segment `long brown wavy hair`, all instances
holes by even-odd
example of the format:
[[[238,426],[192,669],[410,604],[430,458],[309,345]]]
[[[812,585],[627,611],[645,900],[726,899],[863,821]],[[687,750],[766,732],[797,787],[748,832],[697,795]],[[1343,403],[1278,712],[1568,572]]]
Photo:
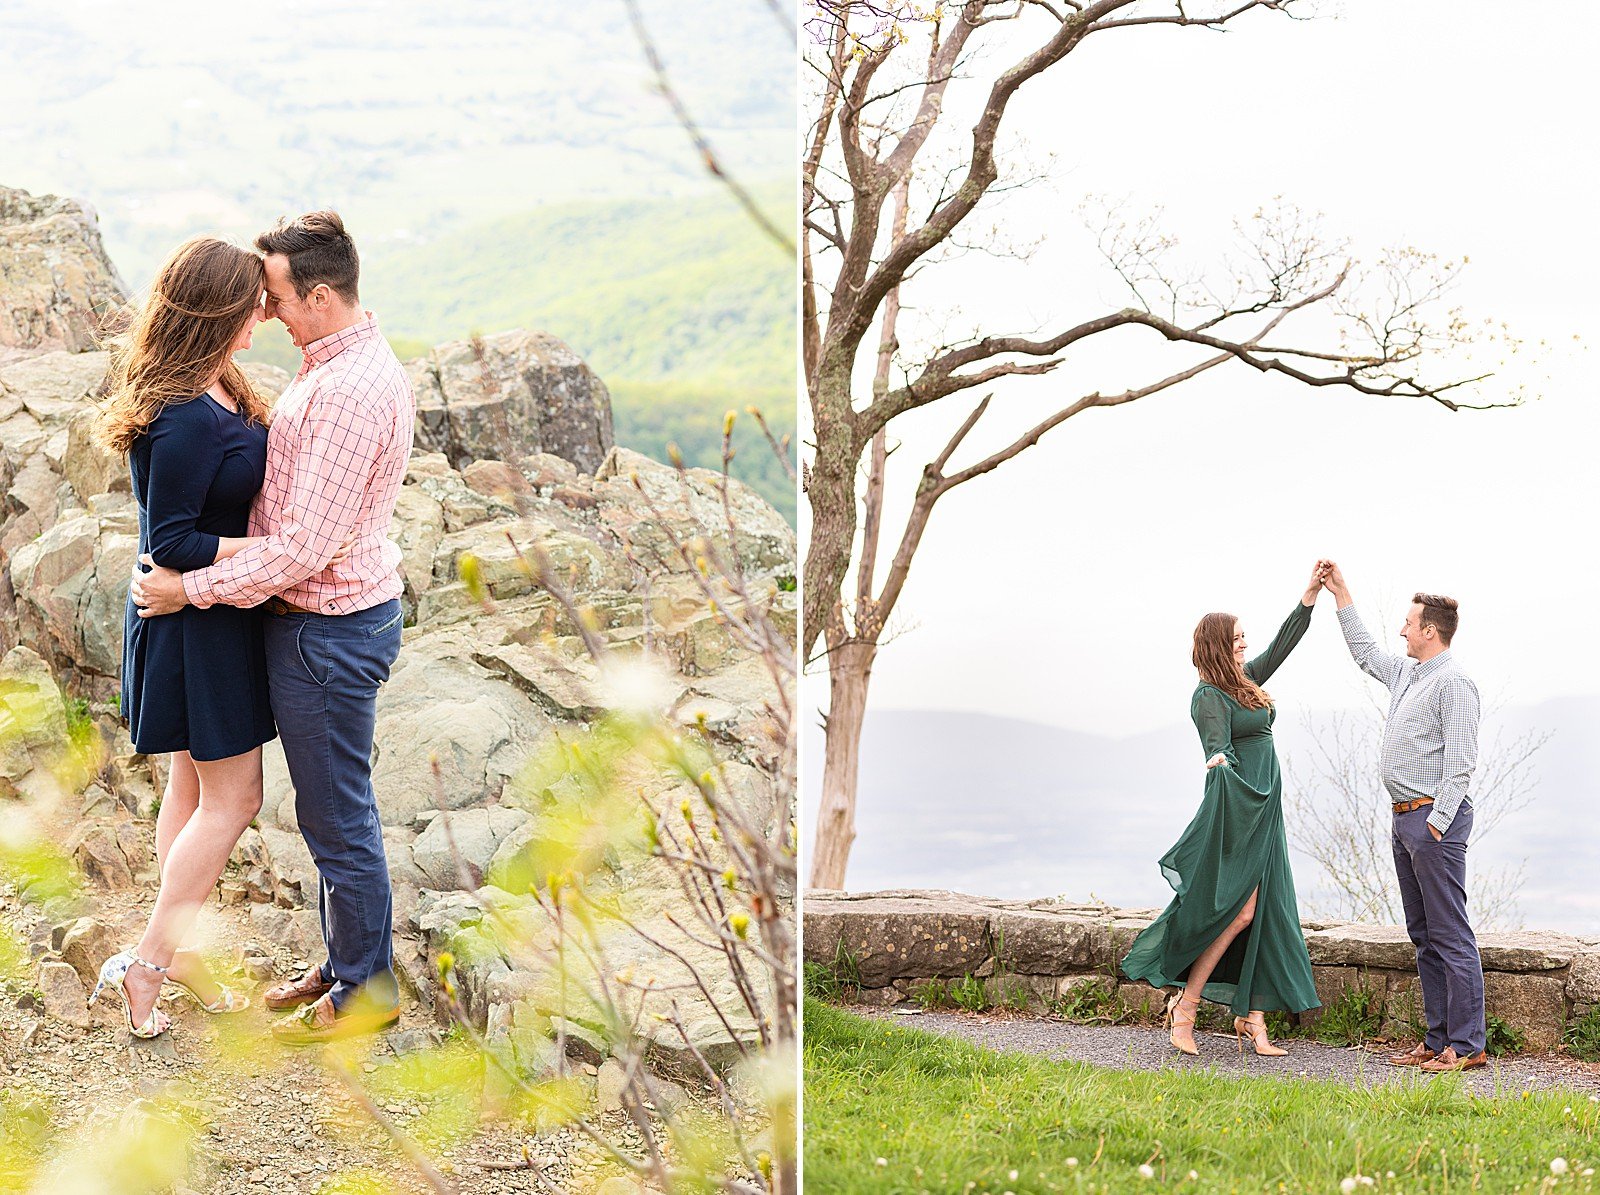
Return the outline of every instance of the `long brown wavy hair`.
[[[113,358],[106,386],[107,397],[95,426],[96,440],[123,457],[165,407],[197,398],[217,376],[249,422],[266,424],[270,409],[232,358],[231,347],[261,300],[265,279],[263,258],[213,237],[195,237],[179,246],[160,270],[144,302],[123,312],[124,329],[107,340]]]
[[[1225,613],[1211,613],[1204,616],[1195,629],[1192,661],[1202,681],[1222,690],[1246,709],[1264,708],[1273,704],[1269,694],[1247,676],[1235,657],[1233,640],[1238,621],[1235,616]]]

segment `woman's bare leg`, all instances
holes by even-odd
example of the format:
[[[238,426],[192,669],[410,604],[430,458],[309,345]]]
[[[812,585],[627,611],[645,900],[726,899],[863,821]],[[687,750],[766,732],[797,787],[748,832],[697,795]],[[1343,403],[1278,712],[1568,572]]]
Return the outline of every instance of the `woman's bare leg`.
[[[1192,965],[1184,991],[1184,997],[1195,1003],[1199,1002],[1203,988],[1220,959],[1235,940],[1253,921],[1259,888],[1251,894],[1234,918],[1213,943],[1205,949]]]
[[[200,781],[191,756],[186,752],[172,752],[168,779],[156,823],[156,851],[158,862],[158,874],[164,875],[167,857],[176,838],[199,807]],[[203,1001],[212,1002],[218,994],[218,990],[203,959],[192,951],[180,947],[170,968],[171,977],[190,986]]]
[[[1171,1011],[1172,1022],[1171,1039],[1175,1046],[1186,1053],[1194,1053],[1193,1025],[1201,1000],[1202,991],[1215,967],[1230,945],[1252,923],[1259,889],[1255,889],[1234,918],[1218,937],[1201,954],[1191,966],[1189,977],[1180,999]]]
[[[136,949],[139,956],[151,964],[167,968],[216,882],[242,832],[259,811],[263,797],[260,747],[244,754],[217,761],[191,761],[200,782],[197,806],[170,842],[162,870],[160,890],[145,932]],[[159,994],[161,975],[138,966],[130,970],[125,981],[135,1023],[147,1016]]]
[[[159,865],[163,872],[171,845],[198,807],[200,792],[200,780],[188,751],[172,753],[169,775],[156,823],[156,852]]]

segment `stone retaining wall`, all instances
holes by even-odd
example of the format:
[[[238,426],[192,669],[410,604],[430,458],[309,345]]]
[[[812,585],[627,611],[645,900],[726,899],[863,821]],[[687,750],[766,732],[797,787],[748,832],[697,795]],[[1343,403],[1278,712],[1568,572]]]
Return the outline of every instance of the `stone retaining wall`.
[[[1122,909],[1052,900],[1002,900],[931,890],[893,890],[858,894],[811,890],[804,897],[804,953],[806,962],[831,968],[839,978],[858,984],[861,1001],[885,1005],[901,1003],[929,981],[979,979],[993,1003],[1019,1002],[1048,1007],[1089,983],[1116,981],[1118,998],[1137,1015],[1159,1013],[1162,998],[1146,984],[1122,981],[1115,968],[1133,938],[1159,914],[1158,909]],[[1558,1045],[1566,1025],[1600,1003],[1600,940],[1539,931],[1480,935],[1488,1013],[1524,1035],[1528,1049],[1544,1050]],[[1422,1017],[1414,950],[1402,926],[1310,921],[1302,923],[1319,996],[1326,1008],[1347,987],[1366,987],[1383,1007],[1383,1033],[1409,1037]],[[1296,1019],[1308,1025],[1321,1013],[1315,1009]]]

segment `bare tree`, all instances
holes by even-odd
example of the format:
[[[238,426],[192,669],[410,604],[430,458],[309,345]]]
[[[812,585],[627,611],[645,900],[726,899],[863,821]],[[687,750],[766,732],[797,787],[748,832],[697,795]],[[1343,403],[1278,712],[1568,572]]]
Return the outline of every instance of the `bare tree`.
[[[872,668],[935,504],[953,489],[1000,467],[1085,410],[1116,407],[1170,389],[1224,364],[1366,395],[1426,399],[1452,410],[1471,405],[1464,397],[1490,374],[1462,364],[1467,348],[1490,334],[1443,303],[1462,265],[1405,248],[1364,266],[1293,207],[1261,211],[1238,225],[1243,258],[1196,271],[1183,268],[1153,219],[1123,221],[1112,211],[1098,217],[1099,249],[1133,299],[1118,310],[1089,310],[1047,333],[979,333],[950,341],[902,329],[902,291],[912,286],[939,302],[936,266],[962,245],[958,232],[980,204],[1006,188],[1001,134],[1010,104],[1024,83],[1062,64],[1091,36],[1161,25],[1204,31],[1227,30],[1261,11],[1294,16],[1302,0],[1224,0],[1202,13],[1183,3],[1151,0],[979,0],[928,9],[898,0],[815,0],[806,28],[805,66],[814,84],[802,168],[802,353],[814,440],[802,479],[812,518],[804,570],[802,654],[808,665],[826,661],[830,686],[822,792],[809,880],[813,887],[842,887],[854,832],[859,744]],[[1050,374],[1085,345],[1114,333],[1147,335],[1165,360],[1122,390],[1066,396],[1059,409],[986,457],[958,465],[955,458],[994,398],[988,393],[965,415],[942,450],[918,472],[910,512],[879,580],[891,424],[897,418],[1010,377]],[[986,81],[967,73],[979,45],[999,39],[1027,50]],[[987,86],[975,125],[957,130],[945,116],[953,86]]]
[[[1405,920],[1394,881],[1391,816],[1380,796],[1383,792],[1379,755],[1383,731],[1383,712],[1375,704],[1356,714],[1340,714],[1323,723],[1303,720],[1311,741],[1307,756],[1290,758],[1286,763],[1289,836],[1294,847],[1317,863],[1326,887],[1304,910],[1315,916],[1396,924]],[[1471,786],[1474,825],[1471,843],[1478,844],[1510,815],[1524,809],[1534,799],[1537,780],[1532,761],[1550,739],[1550,733],[1534,731],[1510,737],[1496,733],[1481,750]],[[1519,927],[1518,899],[1524,878],[1524,863],[1486,870],[1475,866],[1469,898],[1473,921],[1480,929]]]

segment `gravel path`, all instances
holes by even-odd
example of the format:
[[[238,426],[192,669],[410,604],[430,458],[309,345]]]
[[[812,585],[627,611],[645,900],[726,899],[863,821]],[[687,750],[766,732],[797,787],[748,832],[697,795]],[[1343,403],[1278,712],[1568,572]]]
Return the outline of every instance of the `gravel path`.
[[[993,1050],[1031,1054],[1058,1060],[1075,1060],[1118,1069],[1209,1069],[1220,1074],[1329,1079],[1360,1085],[1401,1081],[1416,1074],[1411,1068],[1391,1067],[1384,1060],[1393,1047],[1339,1047],[1297,1038],[1281,1043],[1291,1052],[1281,1059],[1240,1055],[1233,1036],[1210,1033],[1197,1034],[1200,1058],[1181,1056],[1170,1046],[1165,1031],[1157,1027],[1082,1025],[1047,1019],[955,1013],[853,1008],[852,1012],[879,1021],[957,1037]],[[1490,1065],[1462,1073],[1474,1094],[1492,1095],[1559,1087],[1600,1095],[1600,1064],[1589,1064],[1561,1055],[1519,1055],[1490,1060]]]

